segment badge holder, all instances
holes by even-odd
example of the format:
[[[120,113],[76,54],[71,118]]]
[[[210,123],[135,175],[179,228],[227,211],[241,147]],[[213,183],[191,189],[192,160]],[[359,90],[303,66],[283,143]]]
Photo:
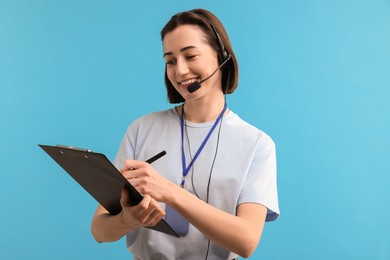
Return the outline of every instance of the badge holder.
[[[189,228],[189,222],[182,217],[177,211],[168,205],[166,205],[165,212],[166,210],[166,214],[164,218],[164,219],[172,228],[179,236],[184,236],[188,234]]]

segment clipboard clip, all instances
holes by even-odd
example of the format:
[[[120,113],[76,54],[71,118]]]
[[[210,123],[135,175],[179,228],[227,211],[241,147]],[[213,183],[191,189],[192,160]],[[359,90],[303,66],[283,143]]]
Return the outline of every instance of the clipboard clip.
[[[70,146],[61,145],[57,144],[56,147],[58,147],[68,149],[79,151],[86,152],[92,152],[92,150],[81,148]]]

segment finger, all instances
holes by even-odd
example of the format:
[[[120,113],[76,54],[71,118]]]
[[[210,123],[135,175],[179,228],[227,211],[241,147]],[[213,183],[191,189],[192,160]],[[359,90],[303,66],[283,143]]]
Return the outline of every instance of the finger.
[[[144,226],[147,221],[150,214],[154,209],[151,205],[152,198],[148,195],[145,195],[143,199],[137,206],[137,218]]]
[[[136,169],[138,170],[127,171],[123,173],[123,175],[132,186],[137,187],[141,185],[146,185],[151,179],[149,174],[141,169]],[[139,192],[141,191],[139,190],[138,190]]]
[[[139,212],[140,212],[144,213],[149,207],[152,200],[151,196],[149,195],[144,195],[144,196],[141,202],[137,205]]]
[[[132,179],[127,179],[127,180],[131,186],[132,186],[141,194],[145,195],[147,190],[146,188],[141,185],[145,182],[142,179],[138,178],[130,178]]]
[[[157,223],[164,215],[165,217],[165,212],[162,208],[161,206],[155,199],[151,198],[151,200],[149,204],[149,208],[145,213],[149,214],[148,215],[148,223]]]
[[[135,169],[129,169],[123,170],[123,175],[126,179],[137,178],[141,176],[142,176],[142,175],[145,171],[142,169],[141,168],[137,169],[133,168]]]
[[[124,168],[123,168],[118,171],[122,174],[123,174],[125,170]]]
[[[165,215],[165,211],[164,211],[161,209],[155,209],[150,216],[148,222],[150,226],[155,226]]]
[[[125,160],[124,164],[124,168],[127,169],[136,169],[144,167],[149,164],[144,162],[135,160]]]
[[[121,193],[120,203],[122,207],[123,208],[129,206],[130,206],[129,192],[126,187],[123,187]]]
[[[144,195],[144,198],[139,205],[141,207],[140,212],[141,210],[144,215],[150,215],[156,210],[164,212],[159,203],[149,195],[145,194],[147,195]]]

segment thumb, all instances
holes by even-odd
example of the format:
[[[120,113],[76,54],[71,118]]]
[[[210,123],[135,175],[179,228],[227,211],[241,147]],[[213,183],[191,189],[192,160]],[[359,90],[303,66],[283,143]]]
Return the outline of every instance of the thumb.
[[[122,207],[123,208],[127,206],[130,206],[129,196],[129,192],[125,186],[122,188],[121,195],[120,203]]]

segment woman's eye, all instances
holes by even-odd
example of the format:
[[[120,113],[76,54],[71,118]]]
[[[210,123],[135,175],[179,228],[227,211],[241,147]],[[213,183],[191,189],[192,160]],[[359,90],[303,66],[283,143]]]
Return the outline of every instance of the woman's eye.
[[[166,63],[166,65],[173,65],[177,62],[174,60],[167,60]]]
[[[196,55],[190,55],[186,57],[188,59],[186,60],[191,60],[195,59]]]

